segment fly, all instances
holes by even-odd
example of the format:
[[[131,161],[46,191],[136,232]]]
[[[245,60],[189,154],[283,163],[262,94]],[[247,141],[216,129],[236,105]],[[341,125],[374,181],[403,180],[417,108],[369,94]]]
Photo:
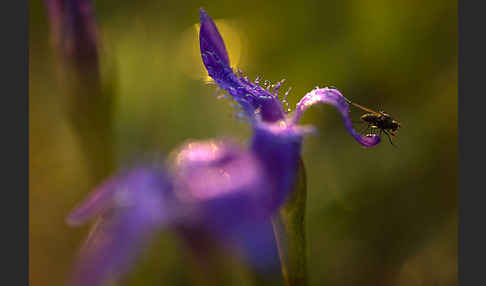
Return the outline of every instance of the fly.
[[[396,147],[393,143],[391,137],[396,137],[397,131],[401,126],[398,121],[393,119],[389,114],[383,111],[377,112],[373,110],[360,105],[356,103],[352,102],[346,98],[345,99],[348,103],[368,113],[363,114],[360,118],[363,122],[367,123],[367,127],[365,132],[369,129],[376,130],[380,130],[380,137],[382,133],[386,134],[391,144]]]

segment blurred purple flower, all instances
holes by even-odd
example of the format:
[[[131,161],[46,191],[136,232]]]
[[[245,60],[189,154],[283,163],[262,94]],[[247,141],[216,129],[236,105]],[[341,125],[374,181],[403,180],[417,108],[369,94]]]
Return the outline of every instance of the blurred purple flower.
[[[68,58],[73,59],[80,65],[97,65],[98,61],[98,47],[97,30],[95,18],[91,0],[44,0],[45,2],[50,25],[52,40],[55,47]]]
[[[152,237],[158,228],[171,219],[171,213],[167,210],[170,206],[170,182],[165,173],[151,167],[138,167],[111,178],[94,190],[88,198],[68,216],[67,221],[71,226],[80,225],[96,217],[98,218],[96,223],[92,228],[88,237],[80,253],[75,269],[72,284],[77,285],[101,285],[109,279],[115,278],[129,269],[134,259],[148,240]]]
[[[268,218],[274,213],[270,180],[263,171],[263,167],[253,153],[227,141],[203,141],[187,143],[175,151],[167,167],[145,163],[114,176],[99,186],[68,216],[67,223],[73,226],[80,225],[94,218],[98,219],[80,253],[74,272],[73,285],[85,285],[96,286],[117,278],[128,270],[142,249],[158,231],[169,228],[191,236],[207,235],[230,247],[239,248],[250,264],[257,268],[278,265],[277,252]]]

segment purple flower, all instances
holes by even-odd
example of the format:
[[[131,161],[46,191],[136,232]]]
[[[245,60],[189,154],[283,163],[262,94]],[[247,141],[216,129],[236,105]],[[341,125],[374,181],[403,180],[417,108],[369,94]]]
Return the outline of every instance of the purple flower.
[[[270,85],[266,90],[258,85],[258,79],[253,84],[245,77],[235,74],[231,68],[224,42],[214,23],[201,7],[200,12],[200,19],[201,23],[199,37],[202,60],[209,74],[218,85],[229,93],[241,106],[252,123],[253,130],[252,149],[265,167],[275,191],[273,203],[280,205],[285,199],[296,176],[300,154],[303,135],[310,132],[312,128],[297,125],[300,118],[306,109],[318,103],[329,104],[337,108],[341,115],[346,129],[358,143],[366,147],[372,147],[380,142],[380,137],[374,134],[366,135],[360,134],[353,128],[349,114],[349,105],[338,89],[322,88],[317,88],[306,94],[297,105],[296,111],[288,115],[284,109],[284,105],[279,99],[279,89],[283,81],[273,85],[273,93]]]
[[[228,91],[234,98],[238,102],[243,106],[248,115],[252,115],[259,107],[261,110],[261,116],[264,121],[275,121],[284,119],[284,113],[281,105],[278,99],[268,91],[242,77],[236,76],[230,66],[228,57],[224,43],[220,34],[211,18],[205,12],[201,7],[200,14],[200,19],[201,23],[200,32],[200,48],[203,62],[209,74],[220,87]]]
[[[67,220],[70,225],[79,225],[94,218],[98,219],[81,251],[75,268],[73,280],[76,285],[98,286],[110,280],[118,278],[129,269],[142,248],[158,231],[170,228],[180,233],[187,242],[197,249],[198,237],[208,236],[224,245],[239,248],[250,263],[258,268],[274,264],[278,259],[270,219],[284,203],[290,193],[298,172],[303,135],[310,132],[312,128],[298,125],[299,119],[305,110],[317,103],[327,103],[337,108],[341,114],[346,130],[361,144],[368,147],[378,144],[381,138],[375,135],[361,135],[353,129],[349,116],[349,105],[338,90],[325,88],[315,89],[304,96],[293,113],[287,115],[278,96],[278,90],[282,82],[275,84],[273,91],[265,89],[243,77],[235,74],[232,70],[223,40],[211,18],[201,9],[200,45],[203,62],[210,76],[240,104],[252,123],[253,135],[249,149],[228,141],[199,141],[186,143],[172,153],[171,159],[164,164],[157,161],[153,164],[145,163],[115,175],[93,191],[69,216]]]
[[[276,131],[280,128],[284,134],[292,133],[296,136],[302,135],[302,129],[297,128],[296,125],[303,112],[308,108],[318,103],[324,103],[332,105],[340,112],[344,122],[346,130],[362,145],[368,147],[374,146],[380,142],[380,137],[374,134],[366,135],[362,135],[355,131],[351,123],[349,115],[349,106],[340,92],[336,89],[322,88],[318,88],[305,95],[297,105],[297,110],[291,114],[286,114],[282,103],[279,99],[278,92],[283,80],[273,86],[273,92],[270,91],[270,87],[265,89],[258,85],[258,80],[252,83],[245,77],[235,74],[230,66],[227,52],[223,41],[213,21],[201,7],[200,12],[200,18],[201,24],[199,38],[200,36],[200,46],[202,59],[208,73],[219,86],[224,89],[240,104],[254,124],[256,128],[263,123],[271,124],[272,122],[276,124],[270,128]]]
[[[184,235],[196,236],[207,235],[225,245],[240,249],[248,261],[257,268],[278,264],[277,254],[268,218],[275,212],[271,181],[264,172],[264,168],[254,153],[228,141],[198,141],[188,143],[173,152],[172,159],[164,165],[146,163],[122,172],[110,178],[93,191],[67,218],[68,224],[75,226],[80,225],[94,218],[98,220],[81,250],[74,272],[73,285],[101,285],[110,280],[116,279],[129,270],[142,249],[158,231],[170,228]]]

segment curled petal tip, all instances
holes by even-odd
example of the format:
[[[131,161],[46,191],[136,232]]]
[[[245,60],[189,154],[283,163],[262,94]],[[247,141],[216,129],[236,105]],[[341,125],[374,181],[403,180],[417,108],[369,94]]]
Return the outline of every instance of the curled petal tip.
[[[297,122],[306,109],[318,103],[328,104],[336,108],[340,112],[345,128],[357,142],[366,147],[372,147],[378,144],[382,140],[377,134],[362,135],[353,128],[349,113],[349,105],[347,101],[339,91],[340,90],[329,88],[316,88],[305,95],[297,105],[295,117],[293,122]]]
[[[355,137],[356,139],[362,146],[367,147],[372,147],[380,143],[381,141],[381,137],[375,134],[373,134],[363,135],[359,134],[359,137]]]

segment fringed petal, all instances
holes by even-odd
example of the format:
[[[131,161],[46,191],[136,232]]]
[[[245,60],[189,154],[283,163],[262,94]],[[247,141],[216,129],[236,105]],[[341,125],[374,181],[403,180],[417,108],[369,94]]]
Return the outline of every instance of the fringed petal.
[[[284,114],[282,106],[278,98],[278,87],[274,95],[256,83],[253,83],[244,77],[237,76],[230,67],[228,56],[223,40],[216,26],[212,20],[203,9],[200,9],[200,19],[201,23],[199,35],[201,56],[204,64],[209,75],[220,87],[228,92],[243,108],[248,116],[252,119],[258,114],[263,120],[273,122],[284,118]]]

